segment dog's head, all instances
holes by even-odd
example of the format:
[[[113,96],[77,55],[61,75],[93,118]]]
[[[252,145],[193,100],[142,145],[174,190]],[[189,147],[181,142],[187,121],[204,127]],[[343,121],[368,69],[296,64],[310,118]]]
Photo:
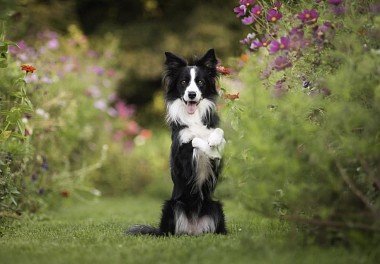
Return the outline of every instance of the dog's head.
[[[214,49],[210,49],[203,57],[190,64],[182,58],[170,52],[165,52],[166,58],[165,65],[166,71],[164,77],[164,82],[167,90],[166,93],[166,100],[169,102],[179,99],[181,99],[186,108],[187,113],[191,115],[194,114],[198,106],[202,99],[206,99],[214,101],[218,95],[215,84],[217,76],[217,69],[216,71],[217,60],[215,54]]]

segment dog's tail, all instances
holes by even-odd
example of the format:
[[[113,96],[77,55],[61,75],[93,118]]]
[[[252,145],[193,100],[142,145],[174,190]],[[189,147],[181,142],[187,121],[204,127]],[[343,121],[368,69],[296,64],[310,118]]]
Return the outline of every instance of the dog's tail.
[[[147,225],[133,225],[127,230],[125,231],[126,235],[148,235],[159,236],[163,235],[161,231],[157,228]]]

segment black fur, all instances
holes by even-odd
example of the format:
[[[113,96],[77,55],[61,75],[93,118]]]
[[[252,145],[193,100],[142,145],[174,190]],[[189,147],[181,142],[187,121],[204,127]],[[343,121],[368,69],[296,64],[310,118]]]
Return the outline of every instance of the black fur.
[[[172,135],[172,140],[170,160],[171,175],[174,186],[170,200],[165,201],[162,210],[162,215],[159,228],[155,228],[148,226],[134,226],[127,231],[128,234],[174,235],[176,222],[175,215],[176,210],[185,213],[188,218],[194,216],[201,217],[206,216],[213,220],[215,224],[215,233],[222,234],[227,234],[225,219],[221,203],[212,199],[212,197],[221,168],[221,160],[218,159],[210,160],[216,181],[205,181],[201,188],[193,188],[196,180],[195,163],[193,160],[193,147],[191,142],[182,144],[179,140],[179,132],[187,126],[172,122],[170,124]],[[211,49],[201,58],[190,65],[183,59],[169,52],[165,52],[166,60],[165,64],[166,70],[163,81],[166,88],[166,100],[167,104],[179,98],[182,98],[185,88],[180,82],[189,78],[189,66],[197,66],[197,79],[202,80],[204,84],[200,89],[202,97],[214,102],[217,98],[218,94],[216,88],[216,84],[217,72],[216,68],[217,60],[213,49]],[[215,111],[211,111],[207,115],[203,117],[202,122],[208,128],[216,128],[219,123],[219,117]]]

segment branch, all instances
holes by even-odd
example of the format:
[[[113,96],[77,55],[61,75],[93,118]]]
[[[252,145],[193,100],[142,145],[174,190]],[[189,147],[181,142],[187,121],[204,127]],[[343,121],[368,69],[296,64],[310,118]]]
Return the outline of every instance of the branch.
[[[375,213],[376,211],[370,201],[356,186],[349,176],[348,176],[340,163],[341,162],[336,161],[336,165],[338,169],[341,176],[345,182],[354,194],[368,207],[371,211]]]
[[[380,180],[375,176],[373,174],[370,169],[369,165],[368,165],[367,161],[363,160],[365,159],[360,158],[360,161],[362,166],[367,174],[375,184],[379,190],[380,188]]]

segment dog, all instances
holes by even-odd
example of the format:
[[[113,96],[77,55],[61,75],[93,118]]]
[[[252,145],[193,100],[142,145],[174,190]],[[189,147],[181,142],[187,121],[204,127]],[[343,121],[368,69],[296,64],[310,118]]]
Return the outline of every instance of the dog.
[[[172,180],[174,185],[171,199],[164,202],[160,224],[158,228],[145,225],[135,225],[128,230],[126,234],[139,235],[199,235],[205,233],[227,234],[227,232],[222,204],[212,198],[222,167],[222,151],[225,144],[224,133],[222,129],[218,128],[219,120],[216,110],[216,101],[218,97],[218,92],[216,88],[216,82],[218,77],[217,68],[217,60],[214,49],[210,49],[205,55],[191,63],[172,53],[166,52],[165,71],[163,81],[166,91],[167,122],[171,128],[172,140],[170,162]]]

